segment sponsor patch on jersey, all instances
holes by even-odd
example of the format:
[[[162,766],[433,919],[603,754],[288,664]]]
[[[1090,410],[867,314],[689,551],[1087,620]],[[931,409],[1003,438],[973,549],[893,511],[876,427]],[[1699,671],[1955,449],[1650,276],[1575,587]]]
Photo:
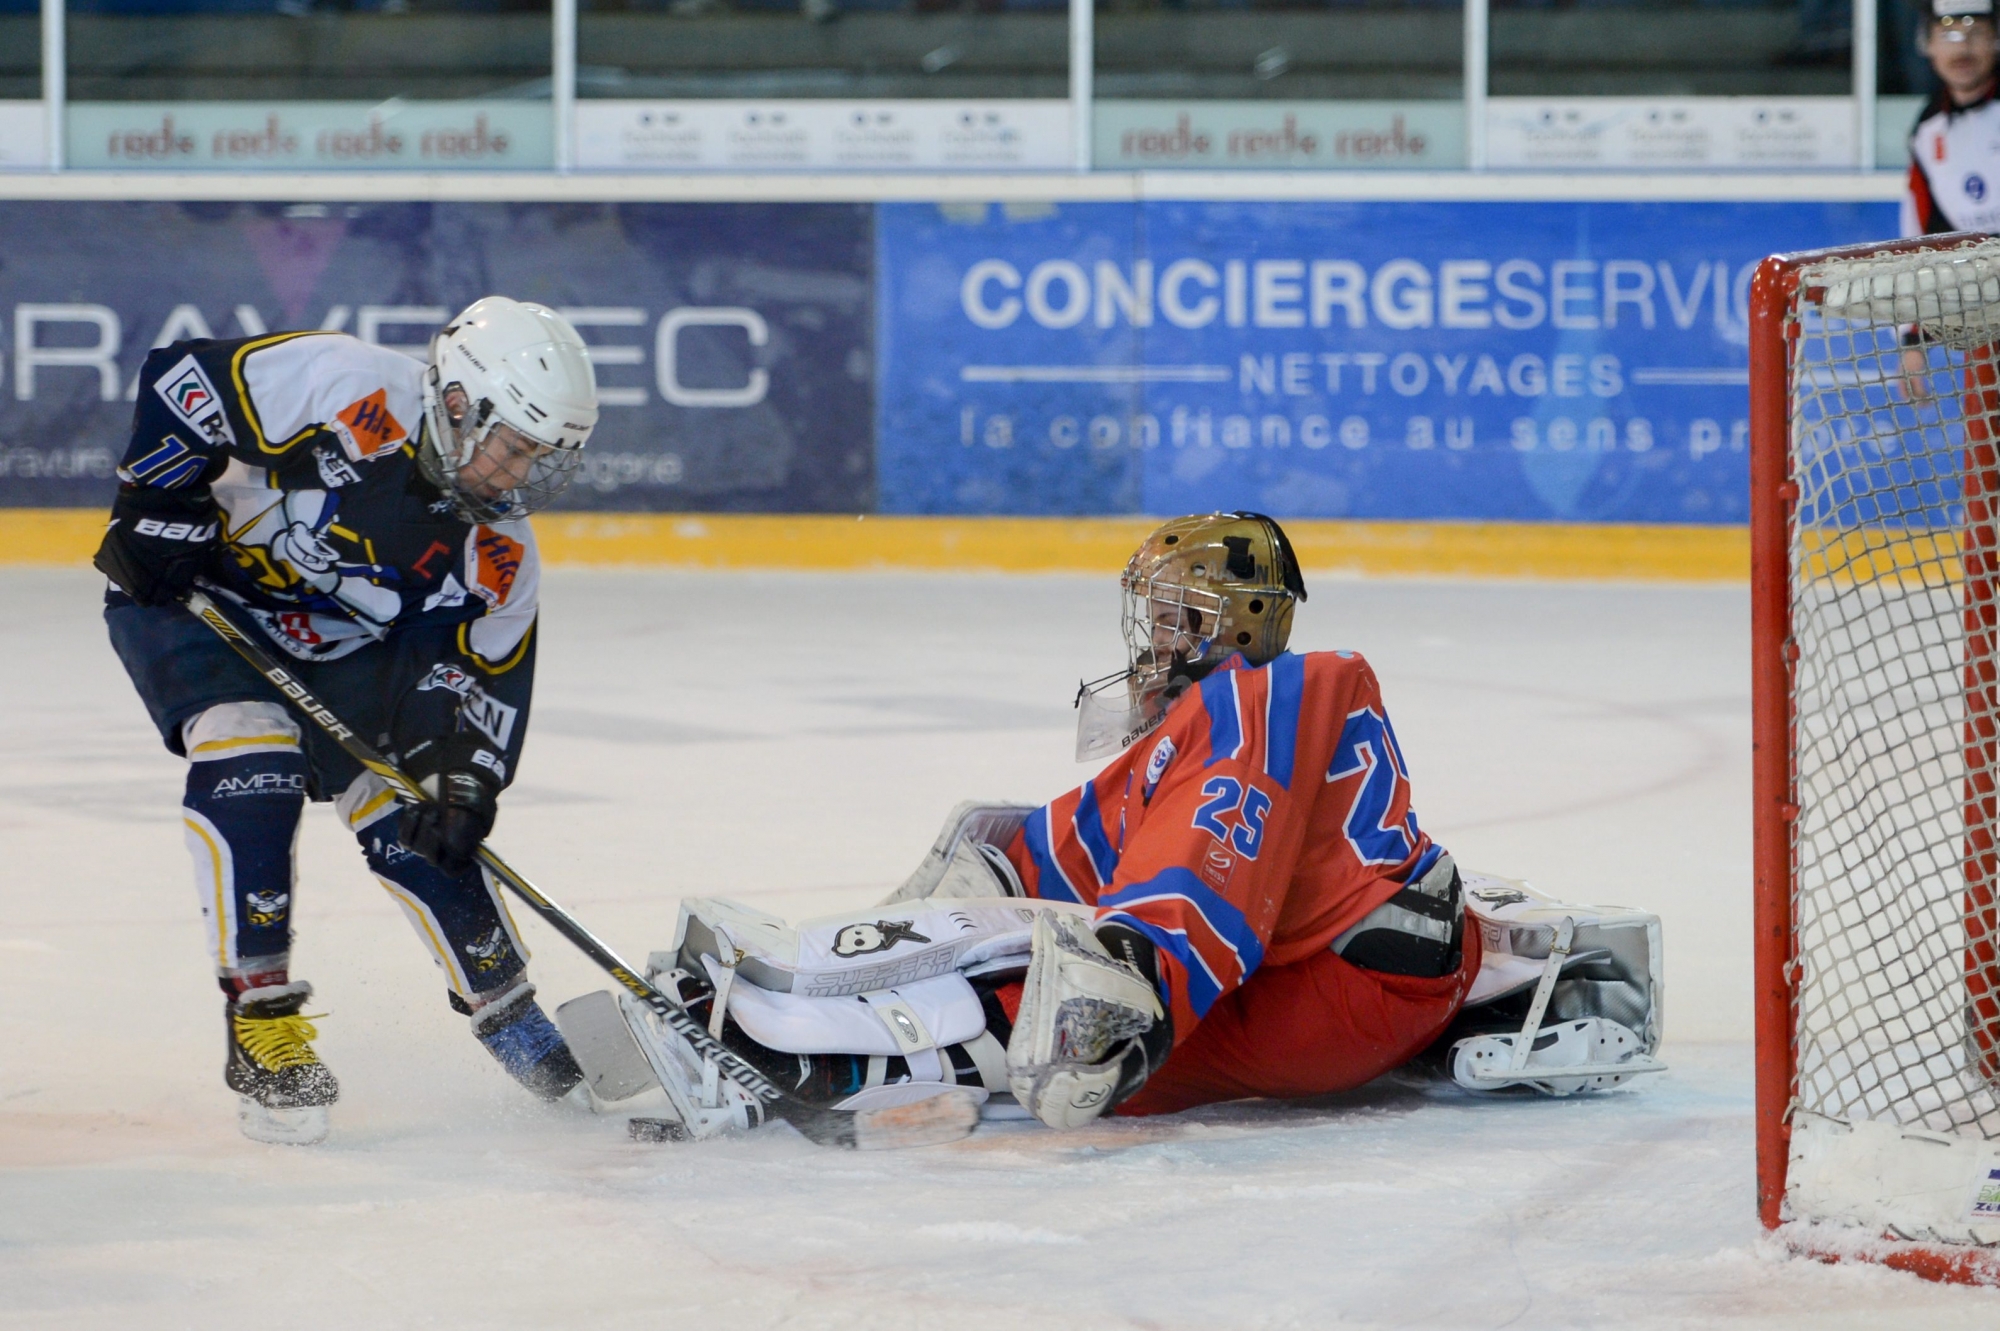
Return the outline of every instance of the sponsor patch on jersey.
[[[506,603],[525,554],[525,545],[489,527],[479,525],[473,529],[468,555],[468,587],[494,610]]]
[[[331,489],[358,482],[361,477],[345,457],[324,445],[313,449],[319,475],[323,484]]]
[[[402,442],[406,436],[406,430],[387,409],[386,390],[379,389],[340,410],[330,428],[341,437],[354,457],[365,459]]]
[[[234,440],[218,393],[195,357],[190,353],[174,365],[155,383],[155,390],[177,417],[211,443],[232,444]]]
[[[460,710],[461,719],[476,729],[503,749],[509,744],[512,731],[518,716],[518,709],[499,700],[474,683],[471,687]]]

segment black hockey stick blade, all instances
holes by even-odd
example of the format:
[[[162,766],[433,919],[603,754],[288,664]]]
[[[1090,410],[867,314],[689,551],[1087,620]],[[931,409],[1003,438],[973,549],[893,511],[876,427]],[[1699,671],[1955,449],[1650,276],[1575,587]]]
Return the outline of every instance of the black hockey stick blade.
[[[829,1109],[798,1100],[725,1045],[637,973],[579,921],[514,870],[487,844],[478,850],[479,862],[546,922],[651,1009],[698,1053],[716,1064],[720,1072],[755,1096],[773,1117],[784,1118],[815,1143],[854,1149],[877,1149],[890,1145],[919,1145],[958,1138],[971,1130],[970,1124],[948,1136],[939,1135],[963,1117],[942,1106],[929,1117],[905,1112],[916,1107],[859,1112]],[[431,796],[351,729],[300,680],[252,639],[212,597],[198,588],[185,597],[185,604],[291,703],[361,765],[384,780],[404,803],[422,803]],[[941,1096],[935,1099],[967,1099],[971,1097]]]

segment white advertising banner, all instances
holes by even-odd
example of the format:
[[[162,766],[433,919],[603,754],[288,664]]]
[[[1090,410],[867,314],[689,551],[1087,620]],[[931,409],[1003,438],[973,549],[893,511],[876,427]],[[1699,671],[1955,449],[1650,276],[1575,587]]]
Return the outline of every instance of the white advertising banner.
[[[1456,101],[1107,101],[1096,102],[1093,111],[1094,164],[1100,169],[1235,168],[1447,169],[1465,166],[1463,104]]]
[[[231,169],[484,170],[553,167],[552,104],[538,100],[412,101],[393,99],[387,102],[192,102],[70,103],[66,109],[65,141],[69,166],[100,169]]]
[[[888,170],[903,169],[1032,170],[1065,168],[1072,160],[1070,104],[1060,100],[929,101],[743,100],[720,99],[667,101],[583,100],[575,105],[576,166],[587,170]]]
[[[1491,98],[1487,122],[1489,165],[1498,168],[1553,169],[1838,169],[1856,166],[1855,103],[1846,97],[1699,97],[1665,98],[1592,97],[1563,99]]]
[[[46,169],[48,165],[46,115],[43,103],[39,101],[0,101],[0,170]]]

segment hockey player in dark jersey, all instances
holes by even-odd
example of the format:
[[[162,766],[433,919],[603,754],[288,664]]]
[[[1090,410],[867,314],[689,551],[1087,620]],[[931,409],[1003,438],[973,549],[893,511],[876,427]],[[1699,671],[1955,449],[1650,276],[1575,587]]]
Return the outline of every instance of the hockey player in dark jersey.
[[[561,1036],[535,1001],[522,941],[495,887],[473,859],[517,768],[527,726],[534,667],[538,563],[527,515],[556,497],[574,472],[597,417],[595,381],[583,341],[555,311],[494,296],[474,303],[433,338],[427,363],[336,333],[302,333],[176,343],[147,356],[112,518],[95,563],[111,580],[105,612],[111,640],[169,749],[189,760],[183,818],[212,960],[226,998],[227,1084],[239,1094],[242,1129],[257,1140],[302,1143],[323,1139],[338,1083],[314,1051],[309,986],[289,973],[295,838],[306,801],[332,801],[359,841],[370,869],[401,906],[445,974],[450,1001],[505,1070],[545,1099],[570,1095],[581,1076]],[[177,602],[199,581],[291,658],[304,683],[437,796],[423,807],[402,808],[381,780],[291,714],[277,691]]]

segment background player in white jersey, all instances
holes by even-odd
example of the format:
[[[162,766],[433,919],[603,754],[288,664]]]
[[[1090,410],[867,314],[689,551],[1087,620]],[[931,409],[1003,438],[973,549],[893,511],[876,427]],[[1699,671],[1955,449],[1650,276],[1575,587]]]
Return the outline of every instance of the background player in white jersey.
[[[111,523],[95,562],[111,580],[105,612],[111,640],[169,749],[189,760],[183,816],[212,957],[226,1000],[227,1084],[240,1095],[243,1130],[262,1141],[319,1141],[339,1086],[310,1045],[316,1031],[302,1009],[311,987],[289,975],[295,841],[305,801],[332,800],[360,842],[371,870],[403,908],[446,975],[451,1002],[509,1074],[550,1100],[571,1093],[581,1074],[525,976],[526,950],[495,889],[474,860],[517,765],[526,730],[534,666],[538,563],[527,515],[557,496],[573,474],[597,416],[594,377],[583,342],[563,317],[544,307],[490,296],[469,307],[432,339],[428,364],[341,334],[307,333],[176,343],[147,356]],[[309,688],[437,797],[421,807],[400,808],[385,784],[315,730],[302,730],[275,689],[178,602],[199,579],[266,634]]]
[[[1995,103],[1995,33],[1993,0],[1931,0],[1930,17],[1919,39],[1940,84],[1920,114],[1910,140],[1910,166],[1900,229],[1905,236],[2000,228],[2000,103]]]
[[[1992,0],[1930,0],[1930,16],[1918,38],[1939,84],[1922,110],[1910,137],[1910,163],[1900,217],[1903,237],[1958,231],[2000,229],[2000,102],[1996,102],[1996,33]],[[1910,344],[1903,349],[1900,382],[1906,397],[1914,401],[1929,397],[1927,352]],[[1914,328],[1904,340],[1914,343]]]

